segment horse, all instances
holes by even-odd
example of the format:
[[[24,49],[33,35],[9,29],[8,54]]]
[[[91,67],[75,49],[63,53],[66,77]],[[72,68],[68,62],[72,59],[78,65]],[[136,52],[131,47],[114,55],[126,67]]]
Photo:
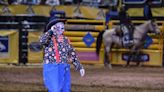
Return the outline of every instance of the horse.
[[[115,44],[117,46],[125,48],[122,43],[123,43],[122,41],[122,37],[118,36],[117,33],[119,29],[120,31],[120,26],[117,26],[117,27],[110,29],[100,32],[98,36],[97,35],[96,46],[96,54],[99,55],[100,48],[103,40],[104,44],[104,66],[109,68],[111,69],[112,67],[109,60],[109,54],[111,50],[112,45]],[[154,20],[149,20],[144,23],[134,27],[133,34],[132,33],[133,37],[133,43],[131,47],[127,49],[130,49],[130,52],[129,53],[133,54],[135,52],[139,51],[143,45],[144,41],[145,38],[148,32],[150,31],[151,33],[160,34],[160,30],[157,24]],[[127,61],[126,66],[129,66],[130,60],[132,56],[130,56],[130,57]]]

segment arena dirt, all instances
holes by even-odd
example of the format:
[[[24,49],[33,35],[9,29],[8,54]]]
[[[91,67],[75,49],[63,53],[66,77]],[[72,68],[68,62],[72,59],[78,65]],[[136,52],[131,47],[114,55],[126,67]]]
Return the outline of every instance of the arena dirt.
[[[86,76],[82,78],[79,73],[74,70],[73,66],[71,67],[72,91],[73,92],[164,92],[164,68],[160,67],[138,67],[132,66],[128,68],[125,68],[121,66],[113,66],[113,70],[109,70],[105,68],[101,65],[85,65],[86,72]],[[24,66],[4,65],[0,65],[0,92],[47,92],[43,84],[42,75],[42,66],[40,65],[30,65]]]

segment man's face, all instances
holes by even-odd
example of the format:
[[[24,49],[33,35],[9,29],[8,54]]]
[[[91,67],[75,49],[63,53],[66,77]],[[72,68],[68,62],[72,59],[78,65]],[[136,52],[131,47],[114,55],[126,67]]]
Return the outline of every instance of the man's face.
[[[65,29],[64,24],[63,22],[59,22],[57,23],[51,27],[51,30],[56,32],[58,36],[59,35],[62,35]]]

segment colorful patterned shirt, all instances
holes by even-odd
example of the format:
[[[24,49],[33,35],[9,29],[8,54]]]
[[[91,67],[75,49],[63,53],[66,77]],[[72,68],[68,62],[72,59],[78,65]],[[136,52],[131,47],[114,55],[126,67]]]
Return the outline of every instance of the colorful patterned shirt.
[[[59,59],[60,57],[60,63],[68,63],[68,61],[72,61],[73,65],[75,66],[76,70],[79,70],[83,68],[83,67],[80,63],[79,61],[76,53],[75,50],[70,43],[70,42],[67,37],[63,35],[63,37],[62,41],[56,41],[58,42],[57,46],[58,44],[58,50],[60,55]],[[54,63],[56,62],[55,49],[53,40],[50,32],[52,31],[50,30],[46,32],[42,35],[41,34],[40,41],[41,43],[44,47],[44,62],[45,64]],[[57,37],[54,33],[53,36],[55,36],[57,39]]]

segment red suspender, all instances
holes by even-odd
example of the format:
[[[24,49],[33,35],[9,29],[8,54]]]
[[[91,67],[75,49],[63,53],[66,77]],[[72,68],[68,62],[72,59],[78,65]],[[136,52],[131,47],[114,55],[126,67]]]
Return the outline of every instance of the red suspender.
[[[53,41],[55,49],[56,62],[59,63],[60,62],[60,58],[58,57],[60,57],[57,44],[58,44],[56,41],[55,37],[53,35]]]

